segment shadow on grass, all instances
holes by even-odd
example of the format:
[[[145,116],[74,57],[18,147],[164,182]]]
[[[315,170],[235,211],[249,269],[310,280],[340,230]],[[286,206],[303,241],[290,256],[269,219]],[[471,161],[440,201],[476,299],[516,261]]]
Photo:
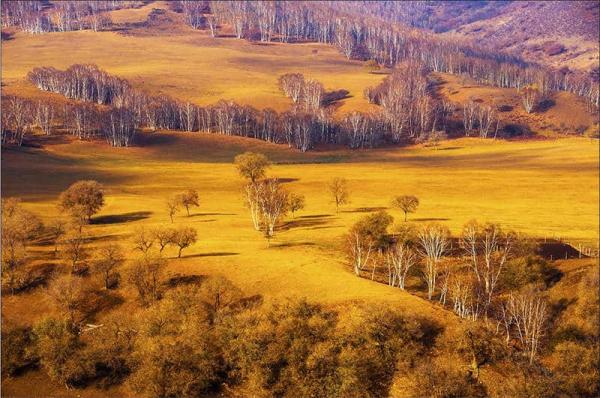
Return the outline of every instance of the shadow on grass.
[[[238,215],[235,213],[194,213],[189,215],[189,217],[193,217],[212,216],[231,216]],[[184,217],[188,217],[187,215]]]
[[[313,242],[283,242],[285,243],[275,244],[271,244],[270,247],[273,248],[283,248],[296,247],[309,246],[313,246],[316,244]]]
[[[346,213],[362,213],[373,212],[382,210],[386,210],[389,208],[387,207],[362,207],[351,210],[344,210],[341,212]]]
[[[175,275],[169,279],[166,283],[166,285],[173,288],[178,286],[185,285],[200,285],[204,280],[208,278],[207,276],[203,275]]]
[[[120,214],[100,216],[91,219],[91,224],[98,225],[115,224],[131,222],[137,221],[149,218],[152,212],[148,211],[141,211],[137,212],[133,212]]]
[[[241,253],[235,252],[213,252],[209,253],[200,253],[191,255],[187,255],[180,257],[183,258],[191,258],[212,257],[233,256],[239,255]]]
[[[308,227],[314,227],[323,225],[328,223],[330,215],[316,215],[314,216],[308,216],[298,217],[297,219],[293,219],[282,224],[278,229],[283,231],[288,230],[295,228],[304,228],[311,229]]]

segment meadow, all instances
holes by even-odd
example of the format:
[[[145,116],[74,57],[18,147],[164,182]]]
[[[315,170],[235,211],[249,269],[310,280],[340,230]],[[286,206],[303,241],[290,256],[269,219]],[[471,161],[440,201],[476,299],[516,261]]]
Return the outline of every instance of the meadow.
[[[2,162],[2,188],[4,197],[20,196],[27,207],[47,220],[58,215],[56,200],[59,193],[78,179],[96,179],[105,186],[107,202],[88,230],[102,242],[114,241],[131,248],[128,240],[136,226],[170,225],[165,203],[169,197],[188,188],[199,190],[201,205],[190,217],[179,213],[174,224],[193,226],[199,233],[199,242],[185,251],[182,259],[172,259],[168,272],[175,274],[223,274],[250,294],[263,294],[270,297],[314,297],[323,302],[338,303],[351,300],[392,301],[409,311],[436,311],[425,301],[382,285],[354,277],[341,250],[342,236],[357,219],[370,211],[386,208],[395,218],[396,224],[403,224],[401,211],[388,208],[392,195],[413,194],[420,198],[421,206],[408,222],[414,224],[437,221],[447,225],[454,234],[459,234],[463,224],[471,219],[501,223],[505,227],[536,237],[556,237],[592,243],[598,240],[598,146],[588,140],[581,139],[511,142],[464,139],[448,141],[436,148],[417,146],[408,148],[362,151],[324,150],[304,155],[280,146],[234,137],[218,137],[201,133],[159,133],[143,135],[144,146],[117,150],[100,143],[47,141],[43,150],[4,151]],[[232,162],[235,155],[246,150],[264,152],[275,162],[267,174],[282,179],[288,190],[306,195],[307,207],[293,218],[289,216],[269,247],[265,238],[253,229],[248,211],[242,204],[242,182]],[[352,202],[336,213],[327,188],[328,183],[335,175],[349,180]],[[22,315],[8,309],[5,314],[18,320]],[[8,298],[3,305],[10,306],[13,298]],[[38,315],[42,315],[44,307],[38,305]],[[137,255],[130,249],[131,259]]]
[[[139,228],[190,226],[198,232],[198,241],[177,257],[177,250],[169,246],[164,253],[167,260],[165,280],[223,275],[241,289],[246,297],[257,297],[269,304],[304,298],[339,312],[341,321],[351,323],[364,316],[363,308],[389,308],[398,313],[432,319],[444,328],[438,347],[441,358],[462,370],[465,366],[452,347],[443,346],[469,322],[456,316],[449,307],[424,299],[424,284],[415,268],[406,292],[366,278],[356,278],[343,250],[344,236],[358,219],[381,209],[395,217],[391,233],[405,224],[420,227],[433,222],[445,224],[456,238],[467,221],[492,222],[536,239],[559,238],[566,242],[597,248],[599,236],[599,149],[597,139],[568,136],[584,126],[587,134],[598,128],[597,120],[586,111],[584,101],[565,91],[553,95],[553,106],[541,112],[525,114],[517,90],[482,87],[463,77],[435,73],[430,76],[438,82],[435,95],[459,105],[471,100],[496,107],[504,105],[512,109],[499,115],[503,123],[527,124],[536,135],[511,139],[454,138],[441,141],[437,146],[418,144],[361,150],[325,145],[303,153],[289,147],[251,139],[198,132],[140,131],[132,148],[114,148],[100,140],[77,140],[58,127],[51,135],[31,134],[23,147],[2,147],[1,178],[2,198],[19,197],[24,208],[37,214],[46,225],[58,218],[67,218],[58,209],[58,195],[78,180],[96,180],[104,186],[105,204],[84,229],[89,249],[112,243],[122,246],[126,259],[118,289],[103,289],[94,277],[81,279],[91,287],[89,306],[95,309],[85,321],[100,324],[113,314],[147,314],[126,276],[141,253],[135,249],[131,238]],[[64,69],[75,63],[93,63],[109,73],[125,79],[151,95],[164,94],[200,105],[213,104],[222,99],[283,112],[292,104],[277,87],[278,76],[296,71],[323,83],[327,91],[348,90],[349,95],[333,104],[337,121],[350,112],[377,109],[362,96],[365,88],[379,84],[390,70],[372,71],[363,61],[347,60],[335,47],[313,43],[258,43],[229,37],[210,38],[207,31],[196,31],[178,20],[164,29],[159,25],[141,25],[155,8],[168,9],[166,2],[153,2],[140,8],[111,11],[116,30],[103,32],[81,31],[27,35],[19,32],[2,44],[2,91],[31,99],[50,98],[60,105],[67,101],[59,95],[41,92],[25,79],[29,70],[46,65]],[[283,219],[270,243],[253,226],[242,196],[244,183],[234,164],[234,156],[249,151],[265,154],[272,162],[266,177],[279,179],[287,191],[306,196],[306,208]],[[71,273],[63,257],[54,254],[54,245],[41,240],[28,247],[27,271],[49,280],[15,295],[2,294],[2,320],[13,325],[28,327],[59,311],[49,292],[50,276]],[[3,396],[36,395],[92,397],[101,396],[132,396],[128,385],[116,384],[104,390],[89,386],[78,390],[66,390],[37,368],[20,377],[2,379]],[[583,274],[595,265],[591,258],[552,262],[565,274],[561,281],[547,290],[556,307],[564,297],[573,298]],[[171,197],[188,189],[198,190],[201,204],[187,215],[181,210],[171,223],[166,204]],[[327,186],[334,177],[346,178],[351,200],[337,211]],[[493,392],[520,369],[512,368],[505,373],[502,366],[486,368],[481,377]],[[421,204],[405,223],[403,213],[389,204],[396,195],[416,195]],[[389,394],[409,397],[400,375]],[[564,314],[557,309],[556,319],[571,317],[572,307]],[[168,18],[183,18],[168,11]],[[459,122],[461,110],[452,118]]]

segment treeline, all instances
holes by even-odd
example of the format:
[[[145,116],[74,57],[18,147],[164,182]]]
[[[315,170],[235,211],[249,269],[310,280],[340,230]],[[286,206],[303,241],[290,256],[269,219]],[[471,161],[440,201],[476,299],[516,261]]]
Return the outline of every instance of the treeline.
[[[96,31],[104,29],[112,24],[110,17],[104,12],[119,9],[140,7],[144,1],[99,0],[75,1],[55,1],[51,3],[37,0],[7,0],[1,2],[2,28],[16,27],[31,34],[38,34],[50,32],[59,32],[89,29]]]
[[[151,96],[134,88],[125,80],[112,76],[92,65],[74,65],[63,71],[47,67],[33,69],[27,78],[41,90],[62,94],[68,98],[107,105],[101,108],[85,102],[72,105],[71,110],[63,112],[64,123],[73,134],[80,138],[87,138],[102,134],[112,146],[129,146],[139,128],[197,131],[254,138],[287,145],[305,152],[318,144],[344,144],[352,148],[371,147],[414,139],[427,140],[449,115],[432,99],[423,67],[413,72],[413,65],[399,68],[380,86],[373,89],[373,101],[381,104],[384,111],[372,113],[353,113],[338,122],[326,105],[345,95],[346,91],[327,93],[320,82],[305,79],[301,74],[287,74],[279,77],[280,89],[295,102],[289,111],[278,113],[270,108],[258,110],[250,106],[222,100],[214,105],[202,107],[191,103],[178,101],[165,95]],[[6,127],[22,138],[24,127],[8,123]],[[14,101],[10,99],[7,117],[15,118],[18,110],[10,108]]]
[[[370,2],[322,2],[250,1],[246,2],[228,1],[209,1],[199,2],[182,0],[173,3],[174,9],[181,11],[190,25],[198,29],[210,29],[213,36],[218,35],[219,27],[227,25],[232,27],[236,37],[267,42],[277,40],[282,42],[313,41],[335,45],[349,59],[372,59],[383,65],[392,66],[405,61],[420,61],[433,71],[469,76],[480,83],[505,88],[520,88],[529,85],[536,85],[544,93],[561,90],[571,92],[583,97],[595,108],[600,105],[600,94],[597,75],[572,72],[565,69],[554,71],[527,64],[515,57],[469,45],[432,38],[412,30],[407,30],[380,18],[369,17]]]

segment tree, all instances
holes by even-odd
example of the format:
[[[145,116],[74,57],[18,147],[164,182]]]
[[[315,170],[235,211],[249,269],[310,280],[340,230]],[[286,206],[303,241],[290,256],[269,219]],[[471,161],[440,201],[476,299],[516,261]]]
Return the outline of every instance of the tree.
[[[288,197],[288,207],[293,217],[295,212],[304,209],[305,205],[305,199],[304,195],[294,193],[290,193]]]
[[[58,248],[58,244],[63,235],[66,233],[66,226],[67,226],[65,221],[59,218],[54,218],[47,227],[47,231],[54,242],[54,254],[56,255]]]
[[[81,214],[85,216],[88,222],[91,220],[91,216],[98,212],[104,204],[104,191],[102,186],[97,181],[89,180],[83,180],[72,184],[66,191],[62,192],[59,198],[59,206],[62,210],[67,211],[74,215]]]
[[[161,289],[164,269],[166,265],[166,261],[160,257],[150,256],[143,256],[143,257],[135,261],[129,272],[128,280],[137,290],[140,300],[144,305],[148,305],[153,302],[159,299],[161,294]]]
[[[515,242],[516,236],[512,233],[503,231],[499,225],[490,223],[484,225],[480,225],[474,220],[464,225],[461,240],[461,244],[470,260],[471,268],[485,296],[484,306],[486,316],[489,306],[491,305],[498,282],[506,263],[511,257],[514,251]]]
[[[83,314],[84,296],[84,291],[82,287],[82,279],[71,274],[67,274],[59,277],[52,282],[48,291],[49,295],[53,298],[58,309],[65,318],[74,326],[80,321]]]
[[[353,226],[346,237],[346,246],[347,254],[356,275],[360,277],[360,272],[365,269],[368,264],[374,250],[385,249],[389,243],[389,237],[387,231],[388,227],[393,223],[393,217],[384,211],[379,212],[364,216],[358,221]],[[375,264],[372,268],[372,279],[374,278]]]
[[[155,240],[155,236],[152,232],[148,230],[143,227],[138,227],[134,232],[133,236],[133,240],[134,248],[140,251],[146,256],[153,245]]]
[[[540,99],[540,95],[539,91],[536,87],[532,86],[528,86],[521,90],[521,97],[524,109],[528,113],[532,113]]]
[[[333,198],[333,200],[336,206],[336,213],[339,212],[339,206],[349,203],[349,192],[346,178],[334,177],[329,184],[329,190]]]
[[[174,221],[174,216],[179,212],[180,208],[180,201],[178,197],[176,197],[169,199],[166,203],[167,209],[170,219],[173,224]]]
[[[173,231],[171,238],[171,243],[179,248],[178,254],[178,258],[182,257],[181,256],[182,250],[197,242],[197,231],[190,227],[182,227]]]
[[[414,251],[405,243],[398,243],[388,250],[386,254],[386,263],[388,267],[388,284],[391,286],[397,286],[404,291],[405,287],[405,282],[409,271],[417,262],[417,257]]]
[[[286,213],[288,209],[288,193],[275,178],[270,180],[266,180],[260,183],[260,187],[258,191],[258,204],[259,206],[261,219],[265,229],[265,235],[269,240],[274,236],[275,228],[279,221]]]
[[[439,263],[442,257],[446,252],[449,241],[449,232],[447,228],[439,224],[433,223],[425,226],[418,232],[418,236],[420,247],[419,252],[425,260],[423,275],[428,288],[428,299],[431,299],[436,287],[436,282],[439,271]]]
[[[419,199],[415,196],[407,195],[399,196],[395,197],[392,201],[392,206],[397,208],[403,211],[405,216],[404,222],[408,221],[407,220],[407,214],[415,212],[419,205]]]
[[[179,195],[178,196],[179,203],[185,208],[188,216],[190,217],[189,208],[193,206],[198,207],[200,206],[199,201],[199,196],[197,191],[193,189],[188,189],[187,191]]]
[[[266,170],[270,165],[270,162],[266,156],[260,153],[246,152],[236,156],[234,162],[241,176],[247,179],[252,183],[254,183],[265,176]]]
[[[151,232],[155,240],[159,246],[159,251],[162,255],[162,253],[166,247],[173,242],[173,237],[175,230],[170,228],[158,227]]]
[[[76,355],[82,344],[80,340],[76,329],[71,322],[64,320],[60,320],[48,318],[36,324],[33,330],[34,344],[42,366],[46,371],[51,379],[69,386],[73,383],[75,377],[78,369],[76,369],[84,364],[79,362]]]
[[[110,244],[97,249],[95,259],[93,263],[94,270],[101,275],[106,289],[110,289],[114,285],[115,279],[115,271],[124,261],[124,256],[120,247],[115,244]]]
[[[507,303],[507,311],[512,321],[513,328],[516,330],[514,334],[520,343],[529,359],[530,363],[533,363],[539,349],[540,341],[545,334],[546,330],[546,323],[548,315],[546,301],[532,290],[521,294],[510,294]]]
[[[243,298],[242,291],[229,280],[221,276],[215,276],[210,278],[201,285],[199,295],[203,303],[208,310],[209,316],[209,323],[212,324],[219,323],[225,314],[232,309]]]
[[[27,251],[27,246],[33,239],[37,237],[42,228],[42,223],[36,215],[24,209],[20,204],[20,200],[15,198],[9,198],[7,199],[2,199],[2,235],[1,239],[2,253],[2,278],[6,278],[5,283],[10,288],[12,293],[18,288],[19,275],[22,267],[25,263]]]
[[[65,259],[71,264],[71,273],[76,274],[85,271],[85,267],[80,267],[82,261],[88,257],[88,251],[85,246],[87,238],[85,234],[80,230],[72,229],[62,237],[61,242],[63,247],[62,254]]]

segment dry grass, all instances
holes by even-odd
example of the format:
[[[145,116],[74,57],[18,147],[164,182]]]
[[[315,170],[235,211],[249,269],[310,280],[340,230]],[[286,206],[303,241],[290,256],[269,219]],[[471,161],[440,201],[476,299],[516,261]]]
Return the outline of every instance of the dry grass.
[[[415,194],[421,199],[421,206],[410,222],[416,224],[437,220],[448,225],[455,234],[467,220],[497,221],[508,227],[536,236],[559,236],[594,241],[598,240],[598,146],[584,139],[526,142],[496,142],[466,139],[445,142],[438,150],[420,147],[359,152],[318,152],[305,156],[279,146],[260,143],[250,139],[218,137],[197,133],[159,133],[146,138],[147,147],[113,150],[102,144],[79,142],[48,145],[45,150],[4,151],[2,162],[2,188],[4,196],[21,196],[29,208],[48,219],[57,215],[56,196],[71,183],[84,178],[97,179],[107,187],[107,203],[98,217],[112,223],[89,225],[91,235],[105,237],[99,242],[118,241],[129,249],[128,236],[138,225],[152,226],[170,224],[165,206],[168,197],[189,187],[199,189],[202,206],[189,217],[181,215],[176,218],[176,225],[190,225],[198,230],[200,241],[184,252],[184,258],[170,261],[170,272],[188,274],[224,274],[250,294],[262,294],[269,297],[303,296],[330,303],[342,303],[350,300],[387,301],[396,303],[408,311],[429,312],[436,311],[425,301],[369,281],[355,278],[345,264],[339,249],[341,237],[353,222],[369,211],[388,207],[391,196],[397,194]],[[248,213],[242,204],[240,180],[232,163],[233,156],[247,149],[264,151],[281,164],[273,166],[268,175],[285,179],[287,189],[306,195],[308,207],[280,231],[270,247],[262,236],[252,229]],[[352,188],[352,203],[337,214],[326,191],[327,182],[334,176],[347,177]],[[399,211],[389,209],[399,223],[403,219]],[[20,315],[8,309],[5,313],[9,318]]]
[[[278,89],[277,80],[280,75],[289,72],[302,72],[306,77],[320,80],[328,91],[344,89],[350,92],[350,97],[340,102],[338,111],[342,112],[369,107],[363,96],[364,87],[378,84],[384,75],[369,73],[360,61],[347,61],[335,48],[317,44],[288,44],[272,43],[264,45],[228,38],[209,38],[205,32],[194,31],[190,27],[184,34],[159,36],[133,36],[110,32],[94,32],[86,31],[59,33],[32,36],[18,33],[13,40],[3,42],[2,79],[6,93],[21,92],[27,86],[24,82],[27,73],[37,66],[51,66],[63,69],[74,63],[94,63],[111,73],[130,80],[134,85],[153,93],[165,93],[182,100],[188,100],[198,104],[212,104],[221,99],[232,99],[239,103],[252,105],[260,109],[270,107],[278,111],[287,110],[291,103]]]

